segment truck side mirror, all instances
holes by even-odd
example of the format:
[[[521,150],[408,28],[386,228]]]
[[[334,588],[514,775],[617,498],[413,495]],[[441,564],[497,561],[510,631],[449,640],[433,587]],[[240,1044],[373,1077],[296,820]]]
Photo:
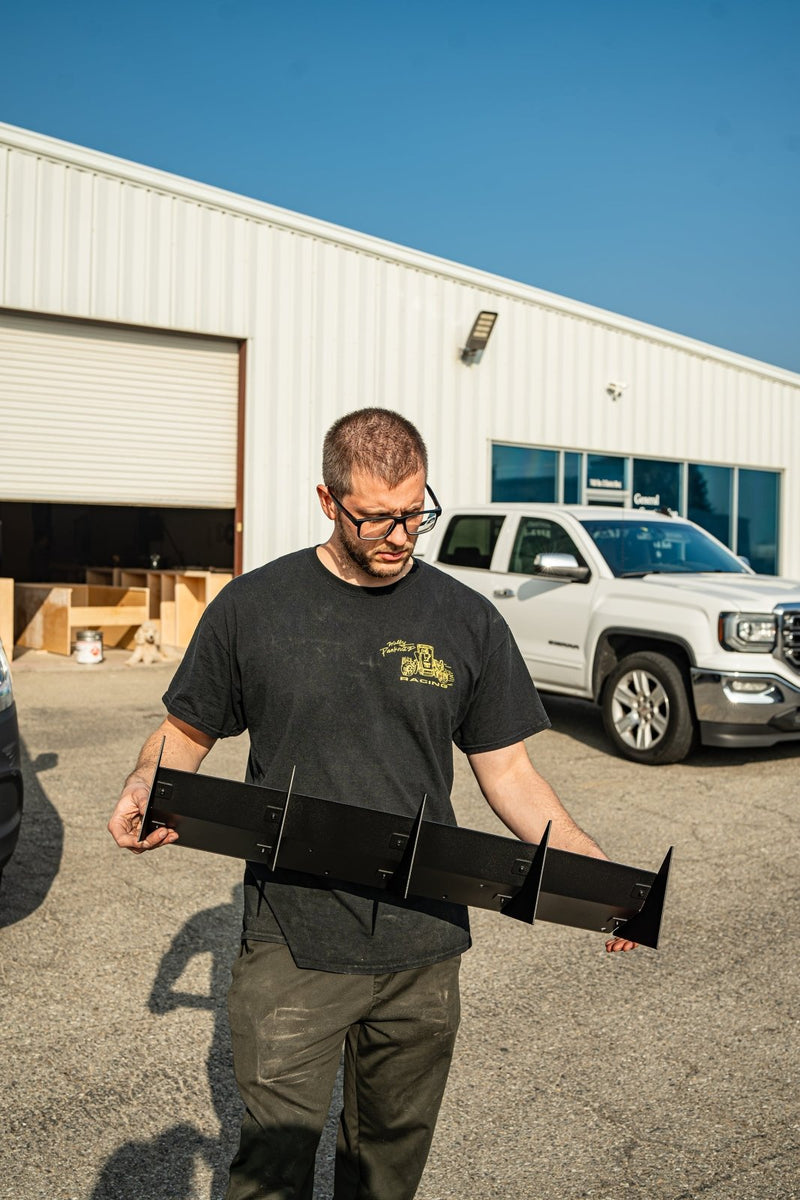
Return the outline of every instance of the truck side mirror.
[[[550,552],[546,552],[535,555],[533,566],[535,574],[544,577],[580,582],[586,582],[590,575],[589,568],[578,564],[577,560],[573,554]]]

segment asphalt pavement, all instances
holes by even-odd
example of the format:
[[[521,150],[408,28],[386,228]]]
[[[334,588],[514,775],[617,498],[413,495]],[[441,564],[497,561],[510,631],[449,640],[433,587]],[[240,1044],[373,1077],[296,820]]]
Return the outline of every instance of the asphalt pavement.
[[[539,922],[533,929],[486,911],[472,912],[474,944],[462,967],[463,1017],[453,1070],[419,1200],[620,1200],[793,1200],[800,1197],[798,1087],[798,928],[800,924],[798,806],[800,744],[753,752],[700,751],[683,764],[652,769],[615,758],[605,743],[598,714],[580,701],[547,700],[554,729],[531,739],[531,755],[577,819],[617,861],[655,870],[671,844],[675,852],[660,949],[606,956],[603,935]],[[111,651],[100,666],[28,651],[12,664],[23,745],[27,805],[20,843],[0,887],[0,1197],[13,1200],[219,1200],[236,1140],[241,1107],[231,1071],[224,997],[240,928],[241,867],[236,861],[175,846],[139,858],[114,847],[105,823],[140,744],[164,715],[160,700],[175,664],[126,668],[123,652]],[[481,798],[465,762],[457,755],[455,801],[460,824],[505,833]],[[211,774],[241,779],[248,749],[244,738],[215,746],[204,767]],[[330,1196],[331,1140],[327,1136],[319,1155],[317,1200]]]

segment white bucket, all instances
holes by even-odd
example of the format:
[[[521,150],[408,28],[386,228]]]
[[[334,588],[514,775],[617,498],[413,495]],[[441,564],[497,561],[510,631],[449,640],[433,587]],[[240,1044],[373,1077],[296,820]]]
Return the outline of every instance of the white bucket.
[[[103,651],[102,632],[94,630],[82,630],[77,632],[75,658],[78,663],[89,664],[99,663],[103,661]]]

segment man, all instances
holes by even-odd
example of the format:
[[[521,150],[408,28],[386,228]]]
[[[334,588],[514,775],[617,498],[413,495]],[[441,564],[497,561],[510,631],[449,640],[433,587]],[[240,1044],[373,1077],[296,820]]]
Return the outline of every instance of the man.
[[[424,794],[428,819],[452,824],[453,743],[466,754],[487,802],[517,837],[537,844],[551,819],[551,846],[601,858],[601,849],[577,827],[529,759],[523,740],[550,724],[509,630],[496,608],[475,592],[412,556],[417,538],[435,525],[440,509],[428,485],[426,448],[416,428],[397,413],[371,407],[342,417],[325,436],[319,501],[333,528],[327,543],[286,556],[233,581],[208,608],[164,699],[169,716],[145,745],[108,826],[117,843],[137,852],[173,842],[178,835],[162,827],[137,844],[138,827],[162,736],[165,765],[195,772],[216,739],[250,731],[249,782],[283,789],[297,764],[296,789],[304,794],[414,816]],[[460,905],[416,899],[401,902],[376,889],[326,887],[319,879],[281,883],[260,863],[246,867],[244,929],[229,999],[236,1077],[246,1108],[238,1154],[232,1165],[227,1200],[312,1198],[314,1158],[344,1043],[344,1104],[337,1146],[335,1200],[411,1200],[424,1168],[450,1063],[458,1022],[459,955],[469,947],[467,913]],[[423,680],[413,668],[416,655],[431,666]],[[631,950],[633,943],[612,938],[607,950]]]

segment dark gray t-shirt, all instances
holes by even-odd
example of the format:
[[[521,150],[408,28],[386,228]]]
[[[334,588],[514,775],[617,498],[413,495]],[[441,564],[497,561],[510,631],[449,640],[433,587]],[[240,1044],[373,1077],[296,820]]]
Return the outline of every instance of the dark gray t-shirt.
[[[467,754],[509,746],[550,724],[505,620],[487,600],[435,568],[416,560],[405,578],[384,587],[362,588],[342,581],[323,566],[313,548],[291,554],[231,581],[207,609],[164,698],[169,713],[216,739],[249,731],[251,742],[247,781],[284,790],[296,765],[294,788],[298,793],[415,817],[425,794],[427,819],[455,825],[451,801],[453,743]],[[306,886],[281,882],[262,863],[248,863],[245,878],[244,938],[287,942],[298,966],[340,972],[379,973],[426,965],[459,953],[470,945],[465,907],[437,901],[388,899],[385,891],[327,886],[311,876]]]

